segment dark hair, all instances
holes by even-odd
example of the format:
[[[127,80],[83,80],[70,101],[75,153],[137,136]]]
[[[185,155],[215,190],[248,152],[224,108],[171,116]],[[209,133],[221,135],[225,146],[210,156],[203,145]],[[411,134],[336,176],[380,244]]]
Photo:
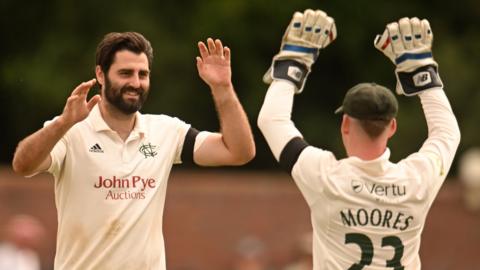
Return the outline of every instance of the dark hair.
[[[363,120],[357,119],[360,124],[361,127],[367,134],[371,139],[375,139],[379,137],[385,130],[388,126],[391,123],[392,119],[388,120]]]
[[[116,52],[124,50],[127,50],[138,54],[145,53],[148,59],[149,67],[150,69],[153,59],[153,50],[150,43],[144,36],[139,33],[135,32],[125,32],[121,33],[113,32],[105,35],[102,41],[98,45],[96,51],[96,65],[100,66],[104,73],[108,73],[110,67],[114,59]]]

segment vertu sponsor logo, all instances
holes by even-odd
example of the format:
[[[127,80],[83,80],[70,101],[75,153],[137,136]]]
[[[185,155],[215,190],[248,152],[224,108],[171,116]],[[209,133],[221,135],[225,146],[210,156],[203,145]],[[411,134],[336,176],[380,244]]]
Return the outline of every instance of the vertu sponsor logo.
[[[355,193],[360,193],[363,189],[364,184],[361,182],[357,180],[352,180],[351,183],[352,188]]]
[[[351,180],[351,186],[352,190],[356,193],[360,193],[363,191],[367,192],[370,194],[380,196],[391,197],[406,196],[406,186],[393,183],[394,184],[371,183],[366,182],[359,180],[355,180]]]

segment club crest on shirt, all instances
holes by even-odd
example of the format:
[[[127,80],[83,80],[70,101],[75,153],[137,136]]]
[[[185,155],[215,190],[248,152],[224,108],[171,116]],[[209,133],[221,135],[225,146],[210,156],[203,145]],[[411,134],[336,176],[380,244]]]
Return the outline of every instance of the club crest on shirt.
[[[157,146],[153,145],[150,142],[146,144],[144,142],[139,148],[139,152],[143,154],[145,158],[151,157],[155,157],[157,154],[157,152],[155,150]]]

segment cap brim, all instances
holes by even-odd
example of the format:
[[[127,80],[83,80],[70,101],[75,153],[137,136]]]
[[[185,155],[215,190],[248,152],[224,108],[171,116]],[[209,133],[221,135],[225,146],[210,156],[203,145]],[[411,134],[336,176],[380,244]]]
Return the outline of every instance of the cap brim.
[[[343,110],[343,106],[340,106],[340,107],[336,109],[334,113],[337,114],[343,113],[344,111]]]

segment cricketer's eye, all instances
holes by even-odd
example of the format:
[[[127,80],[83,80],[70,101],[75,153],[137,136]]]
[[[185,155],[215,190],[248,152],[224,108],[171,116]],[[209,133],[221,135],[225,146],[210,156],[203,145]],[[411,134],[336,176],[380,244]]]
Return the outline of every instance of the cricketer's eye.
[[[142,78],[148,78],[150,74],[150,72],[148,71],[140,71],[139,73],[139,77]]]
[[[132,73],[131,71],[125,70],[121,70],[117,73],[122,77],[127,77],[131,75]]]

